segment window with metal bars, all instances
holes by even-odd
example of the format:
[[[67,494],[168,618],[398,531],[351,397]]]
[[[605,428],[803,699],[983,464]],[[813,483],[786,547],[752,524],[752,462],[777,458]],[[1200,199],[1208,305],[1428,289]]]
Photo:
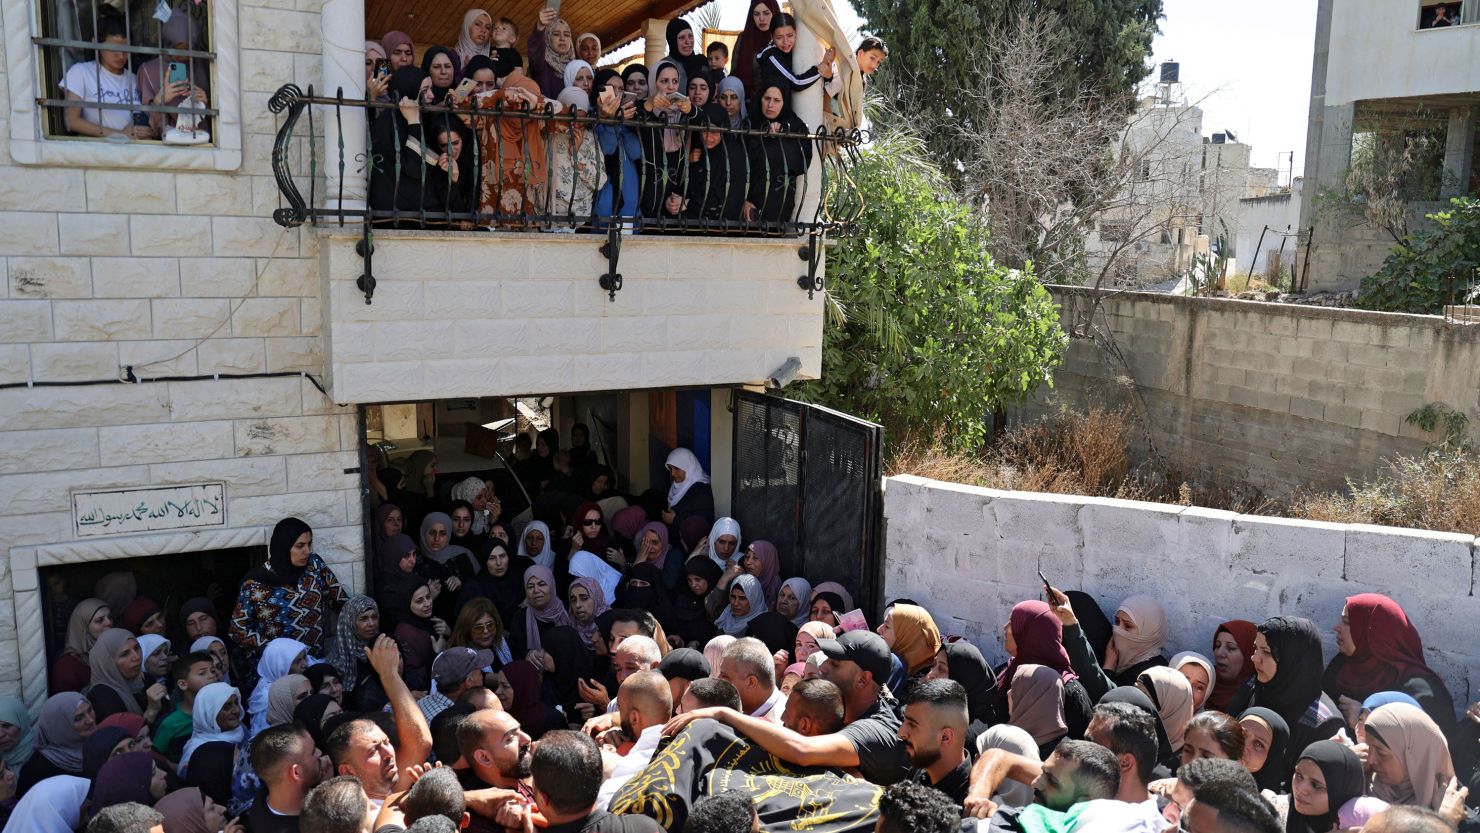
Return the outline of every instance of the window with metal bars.
[[[46,137],[191,146],[212,144],[212,123],[217,114],[212,98],[215,55],[207,0],[134,0],[39,0],[37,18],[40,32],[32,36],[40,77],[36,103],[43,111],[43,130]]]

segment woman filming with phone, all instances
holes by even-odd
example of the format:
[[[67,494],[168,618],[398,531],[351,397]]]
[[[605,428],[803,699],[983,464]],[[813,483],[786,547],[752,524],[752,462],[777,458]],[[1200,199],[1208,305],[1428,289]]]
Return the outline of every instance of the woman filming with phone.
[[[178,106],[189,99],[201,107],[209,107],[210,69],[205,60],[177,55],[170,51],[187,51],[196,49],[199,33],[198,26],[186,9],[175,9],[168,20],[161,25],[160,40],[165,50],[164,54],[140,67],[136,78],[140,100],[155,105]],[[177,120],[177,114],[156,112],[147,114],[149,131],[152,138],[160,138]],[[201,127],[208,130],[204,122]]]

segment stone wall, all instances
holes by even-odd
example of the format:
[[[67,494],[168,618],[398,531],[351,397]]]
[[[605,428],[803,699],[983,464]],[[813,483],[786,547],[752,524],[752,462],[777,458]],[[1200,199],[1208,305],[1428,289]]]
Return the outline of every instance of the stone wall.
[[[1153,443],[1172,465],[1197,478],[1241,480],[1276,495],[1307,484],[1330,489],[1343,488],[1348,478],[1369,477],[1394,455],[1417,453],[1433,438],[1404,423],[1406,415],[1429,402],[1443,402],[1470,415],[1472,430],[1480,424],[1480,328],[1449,324],[1435,317],[1145,293],[1120,293],[1103,300],[1104,313],[1149,413]],[[1020,412],[1030,417],[1048,414],[1063,406],[1077,408],[1130,403],[1124,367],[1107,363],[1098,347],[1075,339],[1054,378],[1054,386]],[[1088,305],[1087,291],[1056,286],[1053,291],[1064,312]]]
[[[21,164],[9,149],[36,146],[35,136],[22,136],[14,115],[26,102],[6,100],[1,108],[0,175],[0,384],[100,381],[104,384],[63,387],[11,387],[0,391],[0,571],[0,690],[44,697],[44,658],[39,640],[36,568],[59,563],[265,543],[268,530],[282,517],[297,514],[316,528],[316,549],[351,587],[363,587],[363,553],[355,410],[337,405],[300,376],[112,384],[128,366],[141,379],[324,370],[318,239],[309,232],[282,229],[269,218],[278,201],[269,158],[276,124],[265,103],[282,83],[316,84],[321,68],[318,3],[242,0],[228,6],[240,22],[240,49],[233,25],[216,29],[231,42],[218,42],[217,90],[239,89],[242,118],[220,126],[223,148],[239,140],[241,163],[227,171],[211,170],[229,156],[207,150],[48,141],[42,164]],[[78,539],[72,524],[72,491],[224,481],[227,524],[210,530]],[[0,95],[19,86],[15,71],[33,72],[26,6],[7,1],[4,19],[7,46]]]
[[[1333,629],[1348,596],[1363,592],[1384,592],[1402,604],[1424,639],[1427,662],[1444,678],[1459,709],[1480,697],[1480,651],[1473,638],[1473,623],[1480,610],[1475,594],[1476,538],[1466,535],[1240,515],[1219,510],[1096,498],[992,490],[898,475],[885,481],[886,596],[915,598],[929,609],[944,633],[967,636],[993,661],[1005,660],[1000,634],[1014,603],[1041,596],[1040,569],[1057,588],[1085,590],[1096,598],[1109,616],[1124,597],[1142,592],[1161,599],[1170,621],[1167,655],[1186,649],[1209,655],[1214,630],[1220,622],[1236,618],[1257,621],[1280,614],[1307,616],[1323,630],[1327,660],[1335,654]]]

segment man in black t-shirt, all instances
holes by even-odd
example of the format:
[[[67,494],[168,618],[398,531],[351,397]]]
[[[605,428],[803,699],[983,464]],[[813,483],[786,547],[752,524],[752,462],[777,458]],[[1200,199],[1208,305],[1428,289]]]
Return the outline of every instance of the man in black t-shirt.
[[[774,756],[799,766],[818,766],[857,770],[865,780],[885,787],[909,777],[909,765],[904,742],[897,736],[902,722],[884,685],[891,668],[889,647],[879,635],[866,631],[852,631],[835,640],[818,640],[819,648],[826,656],[821,675],[843,692],[846,725],[836,733],[807,737],[769,721],[721,708],[702,709],[676,716],[665,728],[665,734],[675,734],[694,719],[711,718],[730,726]]]
[[[959,683],[948,679],[917,682],[912,686],[904,708],[904,720],[898,734],[904,742],[912,767],[910,778],[917,783],[937,789],[949,796],[958,806],[964,803],[970,784],[971,760],[963,747],[969,722],[966,691]]]
[[[652,818],[639,814],[615,815],[595,806],[603,778],[602,755],[594,740],[578,731],[558,730],[546,733],[535,747],[531,763],[535,804],[509,802],[498,812],[497,821],[506,828],[533,833],[533,815],[536,810],[545,820],[541,833],[664,833],[663,828]]]
[[[267,728],[254,737],[250,751],[250,764],[263,783],[247,815],[253,833],[299,833],[299,815],[308,792],[329,776],[328,761],[316,747],[312,738],[300,724],[291,723]]]

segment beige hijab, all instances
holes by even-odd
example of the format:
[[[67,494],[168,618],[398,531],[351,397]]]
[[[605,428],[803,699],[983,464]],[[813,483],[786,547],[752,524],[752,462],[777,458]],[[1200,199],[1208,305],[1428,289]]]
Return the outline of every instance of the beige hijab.
[[[1405,703],[1391,703],[1375,709],[1368,717],[1366,728],[1369,739],[1374,733],[1392,752],[1403,760],[1408,774],[1408,781],[1400,785],[1386,785],[1374,779],[1371,785],[1370,794],[1391,804],[1415,805],[1437,810],[1443,801],[1447,785],[1455,773],[1445,737],[1431,718],[1419,708]]]
[[[1173,752],[1179,752],[1183,745],[1186,727],[1195,713],[1194,693],[1189,680],[1180,671],[1167,666],[1156,666],[1148,669],[1140,674],[1137,681],[1157,705],[1159,714]]]
[[[1136,595],[1125,599],[1117,609],[1118,613],[1124,613],[1136,627],[1135,634],[1114,626],[1112,640],[1117,652],[1117,662],[1115,668],[1105,669],[1111,671],[1128,668],[1158,654],[1167,636],[1167,623],[1163,607],[1155,598],[1145,595]]]
[[[70,652],[86,659],[95,641],[90,633],[89,626],[92,619],[99,610],[108,606],[105,601],[95,598],[89,598],[82,601],[75,607],[69,617],[67,635],[65,645],[65,652]]]
[[[1063,712],[1063,684],[1061,672],[1047,666],[1027,664],[1019,666],[1014,673],[1008,694],[1009,708],[1009,723],[1027,731],[1040,746],[1066,734],[1067,726]]]

